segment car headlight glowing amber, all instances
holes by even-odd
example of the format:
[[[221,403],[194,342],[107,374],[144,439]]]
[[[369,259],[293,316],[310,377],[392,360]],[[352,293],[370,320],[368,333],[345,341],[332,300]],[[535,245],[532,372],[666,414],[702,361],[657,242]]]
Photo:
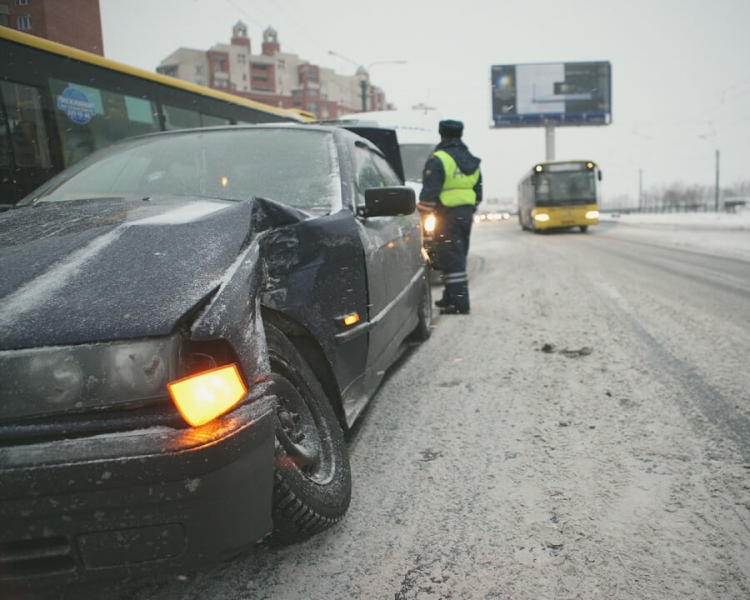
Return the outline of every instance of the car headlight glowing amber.
[[[585,218],[588,219],[597,219],[599,216],[599,211],[597,210],[586,211]]]
[[[542,214],[544,213],[540,214],[534,214],[534,219],[537,221],[544,222],[549,221],[550,218],[548,214]]]
[[[247,388],[235,364],[209,370],[171,383],[167,385],[171,398],[182,416],[189,424],[196,427],[207,423],[228,411],[246,396]]]

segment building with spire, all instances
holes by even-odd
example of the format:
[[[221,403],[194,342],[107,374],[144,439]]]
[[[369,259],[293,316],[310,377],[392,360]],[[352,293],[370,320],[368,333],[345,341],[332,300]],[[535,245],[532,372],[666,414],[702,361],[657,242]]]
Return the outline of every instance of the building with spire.
[[[313,113],[320,119],[336,119],[343,115],[365,110],[388,110],[394,108],[387,103],[384,91],[371,84],[366,69],[360,68],[354,76],[341,75],[330,69],[302,60],[298,55],[282,52],[277,31],[270,26],[265,29],[259,54],[254,54],[246,25],[240,20],[232,29],[230,44],[216,44],[208,50],[180,48],[160,62],[157,72],[278,107],[303,110]]]

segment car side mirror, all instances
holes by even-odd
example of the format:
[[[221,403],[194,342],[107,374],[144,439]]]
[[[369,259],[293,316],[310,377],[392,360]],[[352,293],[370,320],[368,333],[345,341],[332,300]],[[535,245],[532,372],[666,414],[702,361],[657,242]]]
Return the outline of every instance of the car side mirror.
[[[602,171],[598,171],[598,180],[601,181],[602,181],[603,177]]]
[[[365,218],[383,216],[399,216],[412,214],[416,209],[416,198],[414,190],[410,187],[400,186],[398,187],[387,187],[373,188],[365,190],[365,206],[358,209],[358,215]]]

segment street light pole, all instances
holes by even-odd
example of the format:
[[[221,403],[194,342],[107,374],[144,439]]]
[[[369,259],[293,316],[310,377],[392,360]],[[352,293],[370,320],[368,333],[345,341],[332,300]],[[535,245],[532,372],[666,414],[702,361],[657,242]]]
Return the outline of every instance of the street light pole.
[[[377,61],[370,64],[365,68],[355,61],[334,51],[329,50],[327,54],[336,56],[353,64],[357,68],[357,72],[361,71],[360,85],[362,112],[368,112],[367,102],[369,82],[369,71],[374,66],[382,64],[405,64],[409,61],[403,60],[381,61]]]
[[[361,94],[362,112],[367,112],[367,91],[368,83],[366,79],[362,78],[360,81]]]
[[[717,212],[719,211],[720,186],[720,152],[717,146],[710,140],[708,136],[704,135],[700,135],[699,138],[709,142],[714,146],[715,150],[715,202],[714,211]]]
[[[715,153],[716,160],[715,189],[715,212],[719,211],[720,182],[720,153],[718,148],[716,148]]]
[[[643,212],[643,169],[639,167],[639,197],[638,195],[639,201],[639,213]]]

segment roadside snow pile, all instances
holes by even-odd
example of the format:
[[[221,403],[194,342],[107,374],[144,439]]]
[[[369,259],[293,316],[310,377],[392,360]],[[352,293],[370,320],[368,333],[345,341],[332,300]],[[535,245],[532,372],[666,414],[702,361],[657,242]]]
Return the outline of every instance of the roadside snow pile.
[[[622,224],[685,229],[732,229],[750,231],[750,208],[736,213],[697,212],[691,213],[646,213],[640,214],[634,213],[622,214],[617,218],[607,214],[602,215],[602,220],[616,220]]]
[[[711,254],[750,261],[750,210],[746,209],[735,213],[682,213],[622,214],[618,217],[604,213],[600,220],[603,225],[616,225],[607,231],[607,235],[638,240],[639,242],[671,247],[676,247],[686,250]]]

